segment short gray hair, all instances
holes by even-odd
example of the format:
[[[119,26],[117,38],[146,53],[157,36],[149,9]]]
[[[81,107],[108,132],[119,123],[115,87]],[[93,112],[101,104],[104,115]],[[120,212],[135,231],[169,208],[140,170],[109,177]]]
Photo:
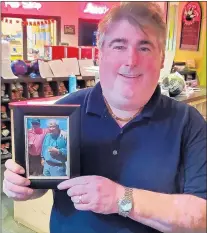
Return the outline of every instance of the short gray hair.
[[[47,125],[50,126],[50,125],[54,125],[59,127],[59,121],[55,119],[51,119],[47,121]]]
[[[128,20],[128,22],[136,26],[139,26],[143,31],[148,27],[154,28],[156,30],[159,42],[160,47],[164,54],[166,43],[166,25],[162,10],[158,4],[153,2],[122,2],[121,4],[112,8],[111,9],[100,22],[98,26],[97,37],[97,45],[100,50],[102,48],[104,44],[105,36],[111,24],[120,20],[124,19]]]

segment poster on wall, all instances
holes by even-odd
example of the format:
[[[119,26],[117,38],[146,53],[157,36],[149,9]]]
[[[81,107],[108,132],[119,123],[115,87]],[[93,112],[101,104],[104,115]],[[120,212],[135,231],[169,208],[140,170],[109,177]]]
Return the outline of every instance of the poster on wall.
[[[180,49],[189,50],[193,50],[197,51],[199,48],[200,31],[201,27],[201,20],[202,14],[201,7],[199,2],[188,2],[185,6],[183,10],[182,17],[182,23],[180,45]]]
[[[64,34],[69,34],[74,35],[75,33],[75,25],[64,25]]]

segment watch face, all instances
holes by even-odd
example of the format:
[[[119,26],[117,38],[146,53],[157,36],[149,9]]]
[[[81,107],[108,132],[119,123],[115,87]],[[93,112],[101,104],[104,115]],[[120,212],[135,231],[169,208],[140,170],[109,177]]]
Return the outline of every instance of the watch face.
[[[131,200],[125,199],[124,199],[120,201],[120,206],[122,210],[127,212],[131,210],[132,208],[132,204]]]

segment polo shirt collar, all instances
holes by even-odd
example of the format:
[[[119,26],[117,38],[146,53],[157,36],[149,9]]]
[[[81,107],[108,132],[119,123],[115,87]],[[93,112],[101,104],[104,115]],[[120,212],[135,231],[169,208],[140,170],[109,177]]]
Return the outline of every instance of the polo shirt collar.
[[[100,82],[99,82],[91,89],[91,93],[90,91],[89,95],[86,108],[86,113],[93,113],[102,116],[105,112],[107,109],[103,98],[101,84],[100,86]]]
[[[91,91],[88,98],[86,109],[86,113],[91,113],[96,114],[100,116],[104,116],[103,115],[107,110],[107,108],[104,101],[102,93],[102,89],[99,81],[91,90]],[[151,98],[145,106],[141,114],[137,116],[139,117],[138,118],[146,117],[148,118],[152,117],[153,114],[159,102],[161,95],[161,93],[160,86],[158,85],[155,90]]]
[[[160,101],[161,95],[161,90],[159,85],[158,84],[152,96],[148,102],[145,106],[143,110],[140,115],[143,117],[147,117],[148,118],[152,117]]]

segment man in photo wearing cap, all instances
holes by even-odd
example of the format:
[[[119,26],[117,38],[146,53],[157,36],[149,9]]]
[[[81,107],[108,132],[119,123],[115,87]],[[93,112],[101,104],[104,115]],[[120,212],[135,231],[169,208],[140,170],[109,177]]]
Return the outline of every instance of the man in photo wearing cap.
[[[67,160],[67,142],[66,138],[62,137],[61,134],[61,130],[60,130],[58,121],[52,119],[48,121],[48,126],[49,132],[45,137],[42,148],[42,164],[44,165],[43,174],[43,175],[48,176],[66,176],[66,167],[65,163]]]
[[[30,175],[41,175],[43,169],[41,165],[41,158],[42,144],[46,134],[48,133],[48,130],[40,127],[40,119],[33,118],[31,121],[32,128],[28,130],[28,143],[29,161],[29,167]]]

